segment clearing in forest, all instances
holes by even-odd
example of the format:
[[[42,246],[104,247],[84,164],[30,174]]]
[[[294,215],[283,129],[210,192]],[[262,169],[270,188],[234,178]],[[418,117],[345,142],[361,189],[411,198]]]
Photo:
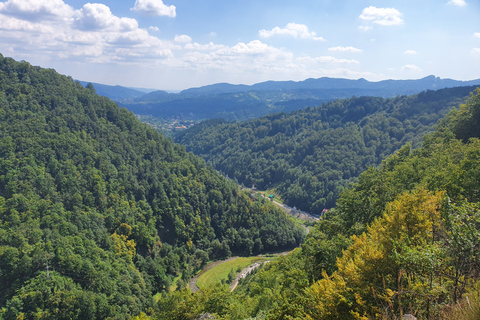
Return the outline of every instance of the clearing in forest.
[[[234,259],[230,259],[223,262],[217,265],[213,268],[200,275],[197,280],[196,283],[199,288],[207,288],[212,286],[218,283],[221,283],[222,279],[227,282],[229,274],[233,270],[234,275],[232,279],[237,277],[237,276],[241,271],[237,270],[242,270],[249,266],[254,264],[257,262],[261,262],[274,259],[277,257],[273,256],[268,257],[266,256],[253,256],[251,257],[239,257]]]

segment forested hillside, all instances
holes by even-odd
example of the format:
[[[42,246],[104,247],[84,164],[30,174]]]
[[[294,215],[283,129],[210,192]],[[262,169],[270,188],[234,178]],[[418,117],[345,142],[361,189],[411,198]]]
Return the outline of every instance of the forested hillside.
[[[241,284],[233,294],[225,287],[218,286],[199,295],[181,292],[164,297],[157,306],[151,319],[195,319],[198,314],[212,313],[216,319],[276,319],[361,320],[374,319],[477,320],[480,315],[480,193],[480,88],[467,102],[454,109],[440,121],[435,132],[426,135],[420,148],[412,149],[408,143],[394,154],[389,156],[376,168],[371,168],[362,173],[357,182],[345,189],[337,203],[309,234],[304,244],[290,255],[269,264]]]
[[[324,209],[332,208],[340,194],[348,184],[369,166],[376,166],[386,157],[408,142],[412,142],[414,147],[418,146],[424,134],[433,130],[433,125],[454,106],[465,100],[475,87],[460,87],[433,91],[427,91],[411,96],[399,96],[395,98],[387,99],[373,97],[354,97],[349,99],[333,101],[314,108],[308,108],[288,113],[278,113],[241,123],[229,123],[223,120],[210,120],[176,135],[175,141],[185,145],[187,149],[204,158],[208,163],[241,183],[250,186],[253,182],[261,189],[274,189],[291,206],[296,206],[310,212],[318,214]]]
[[[267,201],[254,200],[239,191],[238,186],[220,176],[202,160],[138,121],[132,113],[95,93],[93,86],[84,87],[70,78],[57,74],[54,70],[35,67],[26,62],[19,62],[0,56],[0,319],[126,319],[152,307],[154,293],[168,291],[174,278],[179,289],[207,260],[226,257],[232,254],[246,255],[272,250],[292,249],[302,242],[305,232]]]
[[[450,87],[480,85],[480,79],[468,81],[458,81],[450,79],[442,79],[432,75],[421,79],[411,80],[387,80],[372,82],[362,79],[357,80],[334,78],[307,79],[303,81],[268,81],[251,85],[234,85],[226,83],[222,83],[187,89],[177,94],[170,94],[164,91],[156,91],[136,98],[117,100],[122,105],[138,115],[148,115],[161,118],[179,118],[183,120],[202,120],[220,118],[229,121],[243,121],[278,112],[289,112],[296,110],[319,105],[332,100],[349,98],[353,96],[370,96],[388,98],[395,97],[399,95],[410,95],[426,90],[435,90]],[[105,92],[109,98],[118,98],[113,89]]]

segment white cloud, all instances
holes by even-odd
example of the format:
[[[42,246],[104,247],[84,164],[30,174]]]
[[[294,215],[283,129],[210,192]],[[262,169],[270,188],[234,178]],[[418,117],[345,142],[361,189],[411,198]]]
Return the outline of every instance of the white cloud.
[[[362,14],[358,17],[365,21],[370,21],[376,24],[386,26],[390,26],[399,25],[403,24],[403,19],[401,18],[402,14],[398,10],[394,8],[379,8],[372,6],[363,9]]]
[[[458,6],[462,7],[467,5],[465,1],[466,0],[451,0],[446,4]]]
[[[480,54],[480,48],[474,48],[474,50],[473,48],[471,52],[474,54]]]
[[[53,33],[54,31],[51,25],[46,24],[27,21],[18,19],[13,17],[3,16],[0,13],[0,29],[2,29],[6,32],[24,31],[28,32],[45,33]]]
[[[164,4],[162,0],[136,0],[134,7],[130,10],[136,11],[143,14],[157,16],[161,16],[176,17],[176,7],[172,5],[168,6]]]
[[[174,41],[183,43],[187,43],[192,42],[192,38],[190,36],[186,35],[176,35],[174,39]]]
[[[259,36],[262,38],[268,38],[277,35],[283,35],[292,36],[296,38],[309,39],[320,41],[324,41],[324,37],[317,37],[315,32],[309,30],[309,29],[305,24],[288,23],[285,28],[276,27],[271,30],[267,30],[263,29],[259,31]]]
[[[406,55],[415,55],[418,53],[414,50],[407,50],[403,53]]]
[[[82,30],[92,31],[97,30],[108,29],[118,31],[132,31],[138,29],[138,23],[135,19],[127,18],[121,18],[114,16],[111,12],[109,7],[103,4],[95,3],[86,3],[82,9],[76,11],[75,26]]]
[[[479,38],[480,40],[480,32],[478,33],[474,33],[474,37],[477,38]]]
[[[360,70],[354,70],[359,64],[357,60],[339,59],[328,56],[298,58],[289,50],[272,46],[258,40],[237,43],[231,46],[211,42],[202,44],[196,43],[187,35],[177,35],[174,40],[163,40],[153,35],[155,31],[160,31],[156,26],[141,28],[137,20],[114,15],[108,6],[98,3],[88,3],[76,10],[59,0],[54,0],[57,7],[48,7],[50,11],[41,9],[36,10],[40,16],[33,18],[33,13],[29,13],[35,6],[26,6],[34,0],[9,0],[4,2],[0,2],[0,43],[4,51],[17,59],[23,59],[36,63],[40,61],[44,65],[80,65],[87,70],[87,65],[110,64],[102,67],[119,66],[135,69],[140,68],[152,69],[158,67],[168,71],[171,66],[177,71],[187,74],[191,71],[202,73],[207,76],[221,74],[248,78],[254,73],[256,81],[282,77],[286,79],[301,79],[328,75],[340,77],[359,75],[365,76]],[[277,34],[271,29],[272,35],[286,34],[292,37],[311,39],[320,39],[304,25],[289,24]],[[337,47],[331,49],[332,52],[359,52],[354,47]],[[15,10],[6,8],[7,3],[16,4]],[[30,20],[24,19],[31,16]]]
[[[61,0],[52,0],[48,1],[36,0],[8,0],[8,1],[0,4],[0,13],[4,15],[15,17],[23,20],[35,22],[39,21],[68,19],[73,13],[73,8],[66,4]]]
[[[178,64],[178,66],[185,68],[205,71],[206,70],[220,70],[228,72],[255,72],[261,74],[272,72],[282,72],[293,67],[293,53],[267,45],[258,40],[255,40],[248,43],[239,42],[233,46],[217,45],[210,43],[206,45],[202,45],[195,43],[186,44],[185,48],[191,50],[172,63]]]
[[[281,56],[286,55],[286,52],[282,50],[269,45],[265,44],[258,40],[253,40],[252,42],[246,43],[241,42],[230,48],[222,53],[227,54],[232,54],[251,55],[255,55],[268,53],[277,56]],[[290,56],[292,54],[287,54]]]
[[[362,52],[362,50],[351,46],[347,47],[338,46],[336,47],[332,47],[328,49],[329,51],[338,52],[351,52],[353,53]]]
[[[222,45],[217,45],[212,42],[207,43],[209,44],[204,44],[204,45],[197,43],[187,43],[184,48],[188,50],[205,51],[210,51],[222,49],[226,48],[226,46]]]
[[[411,72],[415,72],[422,71],[422,69],[415,65],[405,65],[401,67],[401,71],[406,72],[404,71]]]
[[[96,3],[87,3],[80,10],[75,10],[59,0],[44,1],[42,6],[39,1],[29,0],[10,0],[4,3],[0,2],[0,42],[18,57],[28,60],[56,60],[63,59],[83,63],[87,62],[102,63],[110,62],[119,63],[146,61],[150,59],[169,58],[173,56],[173,50],[181,47],[177,46],[172,42],[162,40],[149,34],[147,29],[139,28],[138,23],[135,19],[114,16],[107,5]],[[36,17],[31,18],[35,12]],[[155,27],[148,30],[155,30]]]

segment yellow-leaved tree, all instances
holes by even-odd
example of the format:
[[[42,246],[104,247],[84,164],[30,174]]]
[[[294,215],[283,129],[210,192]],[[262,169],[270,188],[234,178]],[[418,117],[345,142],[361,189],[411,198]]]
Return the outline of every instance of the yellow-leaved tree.
[[[382,217],[375,220],[362,235],[352,237],[353,243],[336,262],[338,270],[329,278],[325,272],[324,278],[306,289],[306,319],[361,319],[402,317],[406,313],[417,314],[421,312],[430,312],[428,304],[433,298],[438,299],[442,289],[435,281],[435,274],[441,267],[440,259],[442,251],[438,239],[441,228],[440,206],[444,194],[440,192],[432,193],[422,187],[410,192],[405,192],[388,204]]]

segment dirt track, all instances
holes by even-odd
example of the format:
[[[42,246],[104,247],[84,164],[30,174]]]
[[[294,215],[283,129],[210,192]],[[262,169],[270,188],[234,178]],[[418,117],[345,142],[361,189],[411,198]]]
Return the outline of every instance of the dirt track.
[[[259,267],[271,261],[269,260],[265,260],[267,261],[259,262],[258,262],[242,270],[235,278],[232,282],[229,288],[231,292],[235,290],[237,286],[239,281],[241,278],[245,278],[248,275],[254,270]]]

